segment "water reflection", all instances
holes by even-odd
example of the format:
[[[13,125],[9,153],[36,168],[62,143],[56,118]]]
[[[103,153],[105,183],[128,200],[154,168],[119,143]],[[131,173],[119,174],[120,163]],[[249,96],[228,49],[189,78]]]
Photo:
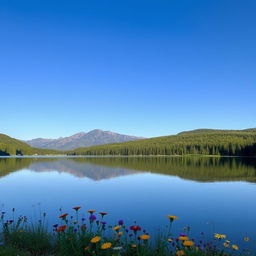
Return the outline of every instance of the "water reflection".
[[[0,177],[22,169],[28,169],[34,172],[46,172],[57,171],[61,173],[68,173],[76,177],[82,178],[86,177],[93,180],[100,180],[113,178],[126,175],[130,175],[138,173],[151,173],[175,176],[185,179],[201,182],[230,181],[241,181],[256,182],[256,158],[234,158],[202,157],[116,157],[108,158],[104,157],[98,158],[94,157],[92,158],[0,158]]]

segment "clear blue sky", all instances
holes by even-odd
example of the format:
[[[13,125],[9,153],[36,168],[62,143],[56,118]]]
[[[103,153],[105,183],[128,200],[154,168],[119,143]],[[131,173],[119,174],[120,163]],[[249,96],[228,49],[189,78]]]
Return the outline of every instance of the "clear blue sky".
[[[200,128],[242,129],[256,126],[256,0],[217,0],[213,1],[199,0],[122,0],[84,0],[78,1],[30,0],[0,0],[0,132],[21,139],[67,136],[80,131],[87,131],[97,128],[127,134],[149,137],[173,134],[185,130]]]

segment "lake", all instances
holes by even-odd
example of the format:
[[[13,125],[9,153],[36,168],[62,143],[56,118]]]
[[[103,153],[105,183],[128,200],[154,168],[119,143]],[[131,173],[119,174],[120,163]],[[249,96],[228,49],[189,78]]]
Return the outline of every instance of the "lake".
[[[256,194],[256,158],[180,157],[111,157],[37,158],[2,158],[0,160],[0,210],[10,213],[12,208],[16,208],[16,215],[23,214],[34,220],[41,212],[47,212],[47,217],[50,225],[57,223],[61,207],[64,212],[75,213],[71,208],[78,205],[82,207],[80,214],[84,214],[88,210],[105,211],[109,213],[106,217],[106,221],[110,224],[115,224],[119,219],[123,219],[127,225],[131,225],[135,222],[152,234],[164,229],[168,223],[167,214],[177,215],[179,219],[173,225],[174,234],[179,234],[186,225],[191,227],[191,236],[198,238],[203,230],[207,239],[212,237],[214,232],[226,234],[229,239],[239,244],[246,235],[256,240],[256,206],[255,202]]]

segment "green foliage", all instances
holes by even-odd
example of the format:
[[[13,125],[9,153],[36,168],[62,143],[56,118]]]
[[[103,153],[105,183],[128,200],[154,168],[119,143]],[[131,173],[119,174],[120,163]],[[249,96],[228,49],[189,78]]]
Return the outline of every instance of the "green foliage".
[[[23,252],[15,248],[11,247],[0,247],[0,255],[3,256],[18,256],[16,255],[23,256],[31,256],[31,254],[27,252]]]
[[[52,237],[48,232],[45,223],[45,216],[41,219],[40,219],[38,223],[34,224],[33,223],[28,225],[26,217],[19,217],[15,222],[14,220],[10,221],[4,222],[4,218],[3,213],[1,217],[3,228],[3,236],[6,247],[15,248],[22,251],[28,251],[33,256],[50,254],[52,251]],[[13,220],[14,218],[14,208],[13,210]]]
[[[85,148],[81,148],[67,153],[72,155],[185,155],[189,154],[212,155],[246,156],[256,156],[256,129],[240,130],[205,130],[198,130],[187,132],[183,132],[176,135],[159,137],[148,139],[127,142],[96,146]]]

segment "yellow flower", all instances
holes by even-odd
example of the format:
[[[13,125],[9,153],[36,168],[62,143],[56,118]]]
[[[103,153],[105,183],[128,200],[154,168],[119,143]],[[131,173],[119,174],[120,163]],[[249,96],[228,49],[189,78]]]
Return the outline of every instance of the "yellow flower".
[[[184,241],[183,245],[186,246],[193,246],[194,244],[194,242],[192,241],[186,240],[188,241]]]
[[[223,242],[224,247],[227,247],[225,248],[229,247],[229,243],[225,242],[224,244]]]
[[[117,231],[122,227],[119,225],[114,227],[113,228],[114,231]]]
[[[119,231],[118,234],[118,236],[122,236],[123,232],[121,231]]]
[[[240,248],[236,245],[232,245],[232,247],[234,250],[238,250]]]
[[[144,234],[140,236],[140,239],[145,240],[147,240],[151,237],[149,235],[145,234]]]
[[[101,246],[101,249],[109,249],[112,245],[113,244],[109,242],[105,242],[107,243],[103,243]]]
[[[132,248],[136,248],[138,246],[136,244],[132,244],[131,246]]]
[[[100,241],[101,239],[101,237],[99,236],[95,236],[95,237],[91,239],[91,243],[96,243]]]
[[[178,239],[182,241],[186,241],[190,239],[186,236],[179,236],[179,238]]]
[[[172,242],[173,240],[174,239],[168,238],[168,242]]]
[[[226,235],[222,234],[215,233],[214,237],[220,239],[225,239],[226,237]]]
[[[244,240],[244,241],[248,242],[250,240],[249,237],[245,237]]]
[[[178,250],[177,252],[176,250],[176,254],[177,256],[181,256],[185,255],[185,252],[183,250]]]
[[[167,215],[167,218],[169,218],[171,222],[177,219],[179,217],[171,215]]]

